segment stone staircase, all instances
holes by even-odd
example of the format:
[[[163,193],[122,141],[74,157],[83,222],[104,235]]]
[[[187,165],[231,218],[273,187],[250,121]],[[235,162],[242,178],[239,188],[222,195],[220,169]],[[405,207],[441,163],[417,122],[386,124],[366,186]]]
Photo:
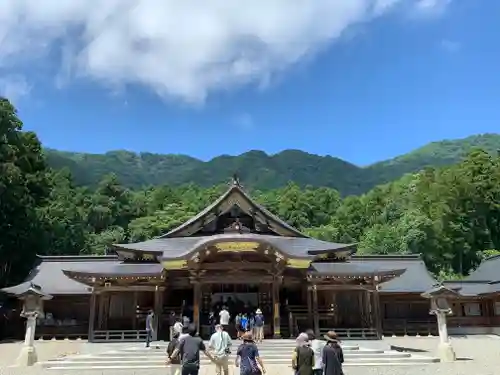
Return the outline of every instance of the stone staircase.
[[[111,371],[121,369],[148,369],[165,368],[165,354],[167,343],[156,343],[149,349],[141,345],[124,345],[113,350],[104,351],[96,354],[75,355],[41,363],[44,368],[55,371],[107,370]],[[407,365],[413,366],[420,365],[427,365],[438,361],[438,359],[404,352],[392,351],[385,351],[381,349],[369,349],[347,344],[343,346],[345,361],[344,366],[348,366]],[[282,340],[267,340],[263,343],[258,345],[261,356],[266,366],[273,365],[291,366],[291,354],[295,346],[295,340],[284,339]],[[235,351],[240,342],[236,341],[233,345],[233,353],[230,359],[230,364],[234,363]],[[201,353],[202,366],[210,365],[210,361]]]

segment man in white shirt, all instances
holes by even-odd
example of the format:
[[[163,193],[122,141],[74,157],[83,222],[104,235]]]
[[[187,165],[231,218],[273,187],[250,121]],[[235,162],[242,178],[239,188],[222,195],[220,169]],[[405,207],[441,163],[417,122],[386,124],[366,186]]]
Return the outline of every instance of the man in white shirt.
[[[220,323],[225,331],[227,332],[227,330],[229,323],[230,318],[230,314],[228,311],[226,306],[223,306],[223,307],[219,314],[220,319]]]

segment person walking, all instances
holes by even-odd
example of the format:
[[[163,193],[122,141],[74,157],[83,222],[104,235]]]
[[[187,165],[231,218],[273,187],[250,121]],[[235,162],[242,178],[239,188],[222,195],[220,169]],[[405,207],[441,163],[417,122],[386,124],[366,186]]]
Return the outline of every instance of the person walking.
[[[213,363],[214,359],[210,352],[207,350],[203,341],[197,334],[197,327],[193,324],[188,325],[188,335],[185,337],[180,339],[177,347],[169,358],[167,358],[166,365],[171,365],[171,358],[175,358],[179,354],[181,357],[181,375],[198,375],[200,367],[200,352],[203,352]]]
[[[344,375],[342,367],[344,360],[343,352],[338,340],[337,335],[334,331],[329,331],[324,337],[327,341],[323,349],[322,356],[322,360],[324,375]]]
[[[250,332],[246,332],[241,336],[243,343],[238,347],[236,355],[235,366],[240,368],[240,375],[255,375],[266,374],[266,370],[263,363],[262,359],[259,354],[257,346],[253,340],[253,336]]]
[[[229,375],[229,368],[228,361],[231,350],[232,341],[228,333],[223,329],[222,325],[215,325],[215,332],[211,336],[208,347],[212,352],[214,358],[214,362],[216,366],[216,374],[219,375],[223,374],[225,375]]]
[[[262,315],[262,311],[261,309],[257,309],[255,313],[254,323],[255,331],[255,341],[258,342],[262,343],[262,341],[264,338],[264,315]]]
[[[314,359],[314,353],[310,346],[310,345],[307,333],[301,333],[297,339],[297,345],[293,353],[292,360],[292,367],[295,371],[295,375],[313,375]]]
[[[170,311],[169,316],[169,334],[169,340],[172,341],[175,332],[174,330],[174,326],[177,320],[176,321],[176,316],[175,311]]]
[[[219,315],[220,320],[219,322],[222,326],[226,333],[229,325],[230,318],[230,314],[226,306],[223,306],[221,312],[220,310]]]
[[[325,341],[317,339],[313,330],[310,329],[305,332],[307,333],[310,346],[314,353],[314,358],[313,375],[322,375],[323,371],[323,366],[322,357],[323,349],[325,345]]]
[[[184,325],[181,322],[181,318],[179,317],[178,316],[175,320],[175,322],[172,328],[173,328],[173,336],[176,332],[178,335],[182,334]]]
[[[170,375],[179,375],[180,373],[180,365],[181,363],[179,354],[177,353],[176,357],[172,356],[175,350],[179,344],[179,336],[180,336],[179,332],[174,332],[171,340],[168,345],[167,350],[167,357],[170,362],[171,365],[170,370]]]
[[[154,314],[153,310],[149,310],[148,314],[146,317],[146,335],[147,333],[146,340],[146,348],[149,348],[152,341],[153,336],[154,332]]]

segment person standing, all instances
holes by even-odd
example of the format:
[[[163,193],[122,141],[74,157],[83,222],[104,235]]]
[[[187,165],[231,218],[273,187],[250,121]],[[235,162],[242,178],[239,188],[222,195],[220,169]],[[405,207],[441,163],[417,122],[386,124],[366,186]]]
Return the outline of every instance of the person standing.
[[[344,375],[342,367],[344,360],[343,352],[338,341],[337,334],[333,331],[329,331],[324,337],[327,342],[323,349],[322,360],[324,375]]]
[[[231,348],[232,342],[230,336],[223,328],[221,324],[215,326],[215,332],[211,336],[209,343],[209,347],[212,351],[216,368],[216,374],[219,375],[223,374],[225,375],[229,375],[228,359],[231,352]]]
[[[197,334],[197,329],[194,324],[190,324],[188,328],[188,335],[185,337],[180,339],[178,347],[174,351],[170,357],[173,358],[180,354],[181,358],[181,375],[198,375],[200,367],[200,351],[204,353],[213,363],[214,361],[213,356],[208,352],[202,339]],[[168,365],[172,364],[170,358],[167,358],[166,364]]]
[[[308,337],[311,348],[314,353],[314,358],[313,375],[322,375],[323,371],[322,355],[323,349],[325,345],[325,341],[317,339],[313,330],[310,329],[306,331]]]
[[[301,333],[297,339],[297,345],[293,353],[292,363],[292,367],[295,371],[295,375],[313,375],[314,359],[314,351],[310,348],[308,336],[306,333]]]
[[[230,314],[226,306],[223,306],[222,310],[219,313],[220,323],[225,331],[227,332],[227,329],[229,325],[230,318]]]
[[[256,309],[256,314],[254,318],[255,336],[256,341],[258,344],[258,342],[262,343],[264,336],[264,317],[260,308]]]
[[[146,348],[149,348],[149,346],[153,340],[154,328],[154,318],[155,316],[153,310],[149,310],[148,315],[146,315]]]
[[[174,311],[170,311],[169,316],[169,332],[170,330],[169,340],[172,341],[175,332],[174,330],[174,326],[177,320],[176,319],[176,315]]]
[[[180,318],[176,318],[173,327],[173,334],[177,334],[176,333],[179,335],[182,334],[183,330],[183,325]]]
[[[235,367],[240,367],[240,375],[255,375],[266,374],[266,370],[263,362],[259,354],[257,346],[253,340],[253,335],[249,332],[245,332],[242,336],[243,343],[239,346],[236,354]]]

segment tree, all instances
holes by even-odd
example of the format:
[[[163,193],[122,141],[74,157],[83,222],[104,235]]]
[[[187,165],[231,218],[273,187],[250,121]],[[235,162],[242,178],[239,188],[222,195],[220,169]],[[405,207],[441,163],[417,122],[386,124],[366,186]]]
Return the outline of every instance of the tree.
[[[31,132],[22,132],[22,122],[17,116],[15,109],[7,99],[0,97],[0,266],[0,285],[10,282],[18,281],[32,265],[35,254],[41,250],[40,237],[43,229],[36,209],[43,204],[48,195],[48,187],[45,162],[41,150],[41,146],[35,134]]]

